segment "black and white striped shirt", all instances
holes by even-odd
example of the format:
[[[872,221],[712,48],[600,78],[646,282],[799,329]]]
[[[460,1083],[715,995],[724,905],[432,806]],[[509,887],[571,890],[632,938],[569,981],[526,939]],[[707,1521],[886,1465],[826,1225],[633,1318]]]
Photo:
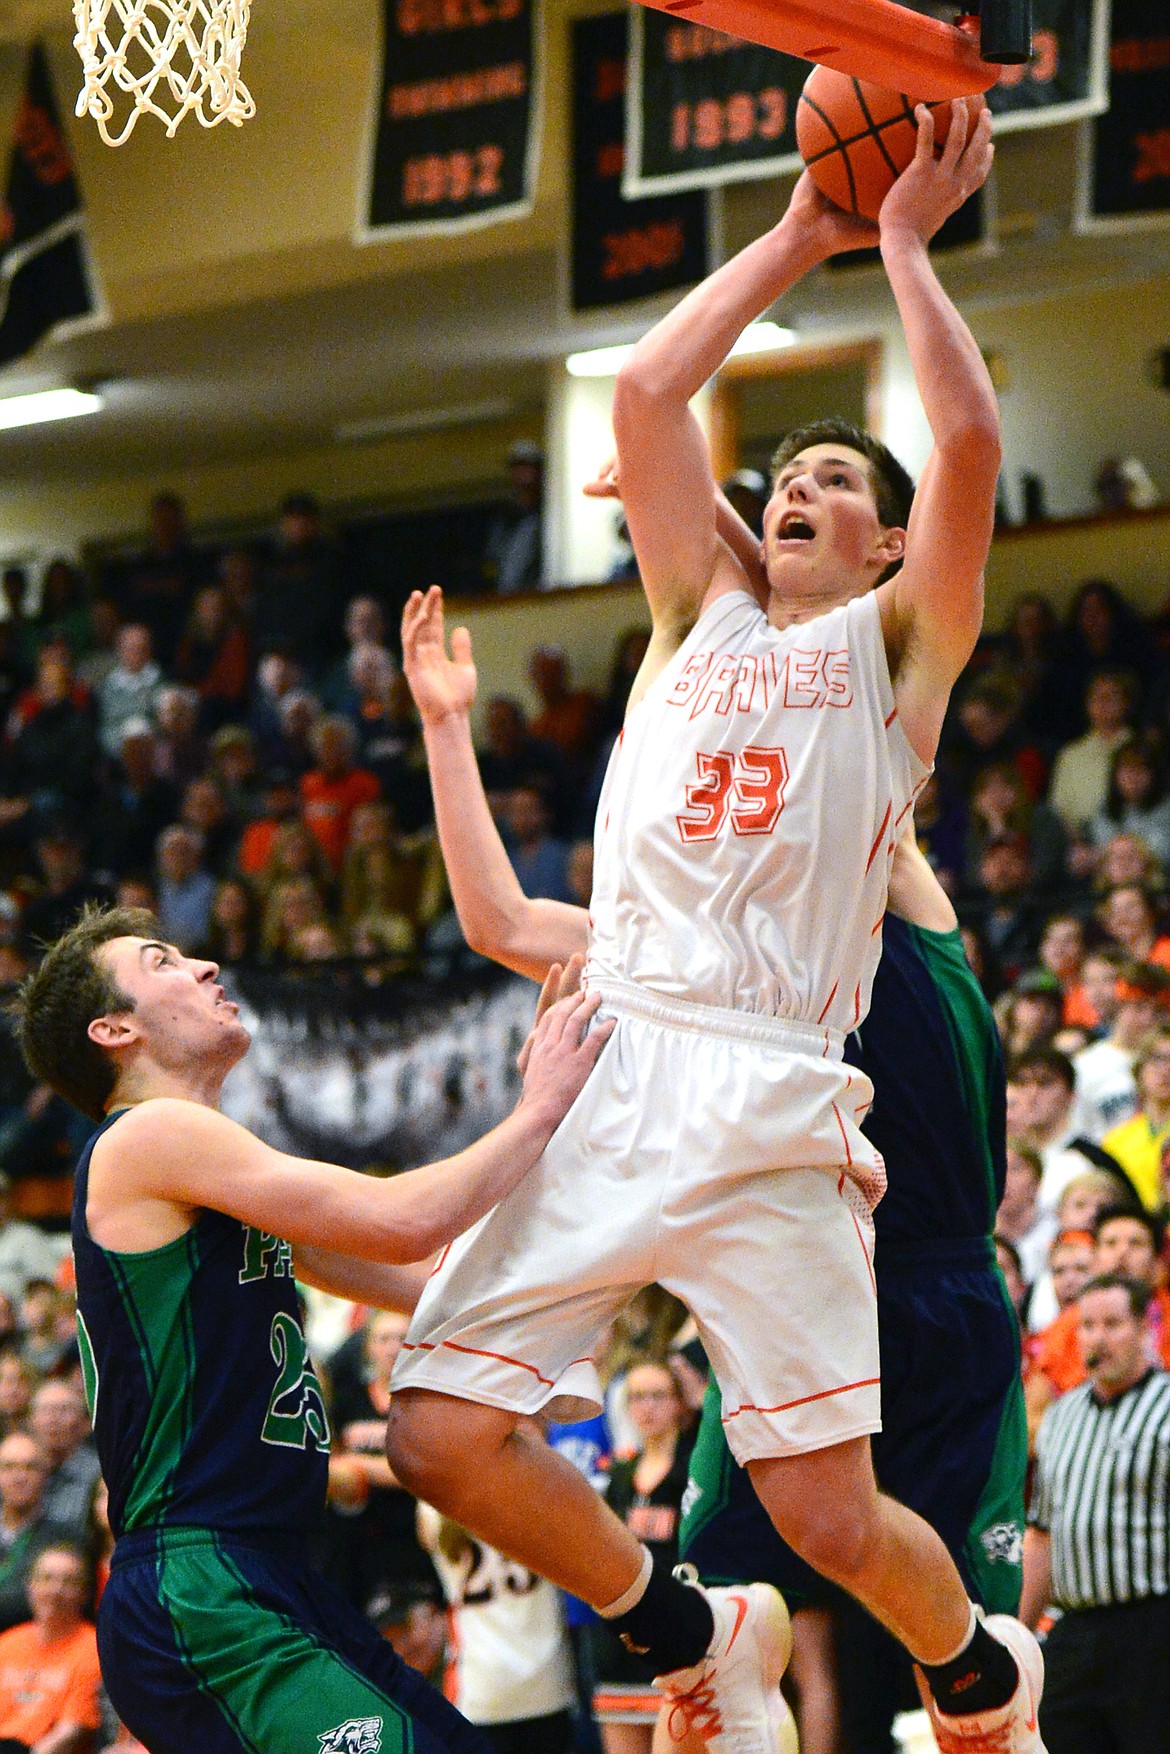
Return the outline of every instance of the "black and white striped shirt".
[[[1049,1409],[1040,1427],[1036,1477],[1029,1522],[1051,1535],[1052,1601],[1067,1609],[1106,1606],[1170,1594],[1170,1373],[1154,1369],[1111,1403],[1098,1400],[1088,1382],[1067,1393]]]

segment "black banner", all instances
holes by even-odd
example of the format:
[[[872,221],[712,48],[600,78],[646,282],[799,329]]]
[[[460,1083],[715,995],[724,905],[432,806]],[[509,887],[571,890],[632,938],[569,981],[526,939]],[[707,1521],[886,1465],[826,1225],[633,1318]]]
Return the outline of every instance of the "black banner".
[[[523,214],[531,207],[537,167],[539,107],[539,0],[384,0],[384,49],[357,237],[364,243],[394,235],[458,231]]]
[[[1114,0],[1109,85],[1109,109],[1093,126],[1082,201],[1082,224],[1099,225],[1166,224],[1170,215],[1170,17],[1164,0]]]
[[[631,196],[703,187],[784,173],[801,167],[795,139],[795,108],[811,64],[635,4],[632,9],[631,74],[627,106],[627,166],[622,188]],[[999,83],[988,95],[998,131],[1070,120],[1098,112],[1105,104],[1106,0],[1034,0],[1034,57],[1027,66],[1005,67]],[[924,1],[913,9],[928,13],[934,9]]]
[[[65,324],[80,324],[98,315],[87,269],[83,231],[83,208],[67,139],[62,131],[43,50],[37,44],[30,53],[25,89],[17,114],[4,203],[0,219],[0,365],[21,357],[41,338]]]
[[[946,221],[928,244],[931,255],[951,250],[990,247],[993,228],[989,214],[993,203],[986,186],[977,191],[954,213]],[[881,267],[881,249],[876,248],[846,252],[829,258],[829,270],[840,270],[858,266]]]
[[[627,13],[617,12],[572,22],[572,91],[573,214],[571,305],[576,312],[625,303],[699,282],[709,270],[707,198],[701,194],[680,194],[631,200],[622,195],[628,27]]]

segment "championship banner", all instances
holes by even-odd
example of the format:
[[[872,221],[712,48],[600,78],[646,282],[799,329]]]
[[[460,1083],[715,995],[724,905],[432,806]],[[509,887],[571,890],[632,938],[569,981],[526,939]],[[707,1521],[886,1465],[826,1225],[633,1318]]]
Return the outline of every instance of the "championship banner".
[[[3,208],[0,220],[0,366],[21,357],[46,335],[98,321],[102,315],[91,285],[84,233],[84,211],[68,142],[62,130],[43,49],[36,44],[30,54],[24,91],[17,114]]]
[[[629,200],[623,189],[627,63],[627,12],[616,12],[572,22],[572,204],[571,309],[581,311],[631,302],[699,282],[709,272],[708,205],[705,194],[674,194],[647,199]]]
[[[538,164],[541,105],[540,0],[384,0],[383,56],[372,114],[356,237],[361,244],[398,236],[457,232],[519,216],[531,210]]]
[[[1170,224],[1170,15],[1163,0],[1114,0],[1109,85],[1109,109],[1086,131],[1082,144],[1082,171],[1078,217],[1078,229],[1117,229]]]
[[[801,168],[795,137],[795,109],[811,64],[635,4],[631,9],[631,44],[626,136],[628,150],[623,192],[631,197],[780,175]],[[1104,109],[1108,0],[1034,0],[1033,60],[1025,66],[1004,68],[999,83],[987,94],[998,132],[1083,118]],[[912,9],[929,14],[935,9],[923,2]]]

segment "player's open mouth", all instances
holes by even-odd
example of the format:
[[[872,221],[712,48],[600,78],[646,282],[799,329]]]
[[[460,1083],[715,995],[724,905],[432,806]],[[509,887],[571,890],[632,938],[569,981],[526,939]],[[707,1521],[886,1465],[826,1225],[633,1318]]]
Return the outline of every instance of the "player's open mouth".
[[[780,541],[795,541],[806,542],[812,540],[815,533],[810,523],[799,513],[790,511],[784,514],[779,523],[777,534]]]

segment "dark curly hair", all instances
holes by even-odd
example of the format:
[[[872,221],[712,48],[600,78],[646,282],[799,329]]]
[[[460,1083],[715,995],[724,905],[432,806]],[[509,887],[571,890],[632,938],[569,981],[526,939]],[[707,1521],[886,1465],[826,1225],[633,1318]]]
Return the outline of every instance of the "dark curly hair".
[[[104,944],[126,936],[158,938],[159,924],[151,912],[139,908],[89,906],[63,935],[47,949],[38,968],[21,985],[13,1006],[19,1044],[31,1073],[96,1122],[102,1120],[116,1081],[115,1065],[109,1054],[90,1039],[87,1026],[98,1016],[134,1010],[134,1000],[118,988],[96,953]]]

